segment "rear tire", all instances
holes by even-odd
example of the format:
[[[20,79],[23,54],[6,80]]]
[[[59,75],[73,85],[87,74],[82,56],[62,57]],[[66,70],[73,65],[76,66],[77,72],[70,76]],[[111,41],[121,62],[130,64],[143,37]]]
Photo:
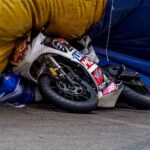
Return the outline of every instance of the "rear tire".
[[[81,99],[76,101],[68,98],[58,93],[58,91],[53,89],[50,81],[51,77],[49,75],[45,74],[43,74],[39,79],[38,81],[39,89],[44,98],[50,102],[57,107],[58,107],[67,111],[77,113],[87,113],[93,110],[97,107],[98,99],[97,93],[96,92],[89,84],[84,81],[80,79],[80,80],[79,84],[84,87],[84,90],[85,88],[88,96],[89,94],[89,98],[86,100],[82,100],[82,96]]]
[[[138,109],[149,109],[150,107],[150,91],[148,88],[147,91],[145,94],[139,93],[139,91],[134,90],[131,88],[125,85],[121,95],[120,99],[123,99],[123,101],[132,106]]]
[[[124,88],[119,98],[120,101],[122,102],[122,101],[138,109],[149,109],[150,107],[150,89],[146,87],[142,81],[140,79],[137,83],[132,81],[135,81],[127,78],[126,80],[123,78],[119,79],[116,80],[123,81],[124,87]],[[109,75],[113,78],[116,76],[119,69],[119,67],[114,65],[110,65],[105,68],[105,70],[108,74]],[[128,75],[128,72],[127,73]],[[139,84],[141,85],[138,85]]]

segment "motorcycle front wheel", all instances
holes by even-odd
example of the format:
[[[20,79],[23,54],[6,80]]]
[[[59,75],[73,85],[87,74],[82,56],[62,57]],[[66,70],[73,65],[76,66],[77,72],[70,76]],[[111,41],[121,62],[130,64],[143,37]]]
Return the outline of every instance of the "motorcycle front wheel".
[[[80,79],[76,81],[72,81],[74,82],[74,86],[70,86],[67,82],[59,80],[57,80],[46,74],[44,74],[39,78],[38,82],[38,86],[40,91],[44,98],[54,105],[55,106],[65,110],[69,112],[78,113],[88,113],[93,110],[97,107],[98,99],[97,93],[96,92],[88,83],[81,79]]]

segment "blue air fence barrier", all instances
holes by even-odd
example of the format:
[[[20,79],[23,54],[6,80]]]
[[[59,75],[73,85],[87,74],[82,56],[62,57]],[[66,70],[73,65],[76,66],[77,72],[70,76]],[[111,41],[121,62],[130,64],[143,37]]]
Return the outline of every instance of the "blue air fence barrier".
[[[106,46],[107,42],[109,25],[111,22],[110,29],[110,36],[108,46],[108,55],[111,60],[112,58],[114,62],[120,64],[122,63],[127,65],[130,69],[137,71],[141,73],[144,80],[149,82],[149,87],[150,85],[150,1],[148,0],[108,0],[108,3],[105,14],[100,22],[92,27],[89,33],[91,35],[98,57],[103,58],[101,57],[106,58],[105,53]],[[112,8],[112,12],[111,21],[110,20],[110,14]],[[112,4],[113,1],[113,6]]]
[[[150,68],[150,62],[147,61],[147,63],[144,62],[144,64],[141,60],[141,62],[130,56],[131,57],[127,57],[123,54],[120,54],[120,53],[109,50],[108,53],[108,54],[110,57],[110,61],[107,61],[106,58],[105,49],[99,48],[100,47],[95,47],[95,49],[100,60],[100,61],[99,65],[103,67],[104,66],[109,65],[107,64],[112,64],[119,65],[124,64],[127,68],[128,71],[133,72],[137,71],[141,73],[142,80],[144,80],[145,84],[150,87],[150,73],[148,76],[147,72],[150,72],[149,69],[146,73],[146,74],[142,72],[145,72],[146,68]]]

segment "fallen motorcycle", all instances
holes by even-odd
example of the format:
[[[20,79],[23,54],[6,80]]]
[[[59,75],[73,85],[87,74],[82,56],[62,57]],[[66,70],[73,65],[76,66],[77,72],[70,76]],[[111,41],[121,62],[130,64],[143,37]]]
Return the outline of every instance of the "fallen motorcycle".
[[[39,33],[33,40],[30,35],[25,36],[23,39],[16,44],[15,53],[13,54],[12,61],[13,67],[12,69],[15,74],[18,74],[38,84],[39,90],[45,99],[46,99],[56,106],[70,112],[82,113],[86,113],[94,110],[97,106],[98,100],[107,95],[117,90],[118,89],[118,85],[107,78],[102,72],[101,68],[93,61],[88,57],[81,53],[76,49],[69,44],[68,42],[61,38],[52,38],[44,36],[43,33]]]

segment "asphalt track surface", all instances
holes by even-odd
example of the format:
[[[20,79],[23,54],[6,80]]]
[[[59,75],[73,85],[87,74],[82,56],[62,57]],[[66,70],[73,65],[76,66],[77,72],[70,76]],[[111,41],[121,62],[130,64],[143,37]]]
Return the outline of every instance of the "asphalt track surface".
[[[110,109],[98,110],[90,114],[75,114],[67,113],[47,105],[43,104],[35,105],[35,104],[24,108],[18,109],[2,105],[0,107],[0,150],[150,150],[150,111],[146,111],[129,109],[122,107],[118,107],[114,109]]]

